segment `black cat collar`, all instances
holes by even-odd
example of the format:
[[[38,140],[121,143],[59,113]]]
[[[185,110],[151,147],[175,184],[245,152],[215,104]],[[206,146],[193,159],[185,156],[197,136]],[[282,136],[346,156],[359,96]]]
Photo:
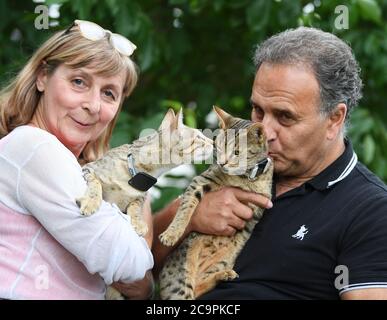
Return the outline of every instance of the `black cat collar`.
[[[128,154],[127,160],[128,164],[128,170],[130,175],[132,176],[128,183],[130,185],[134,188],[140,191],[144,192],[148,190],[157,182],[157,178],[154,177],[145,172],[138,172],[135,168],[134,162],[134,158],[132,154]]]
[[[266,173],[270,166],[272,161],[271,158],[267,157],[269,158],[265,158],[257,162],[256,164],[250,172],[249,174],[248,172],[248,178],[249,180],[253,180],[257,178],[260,174]]]

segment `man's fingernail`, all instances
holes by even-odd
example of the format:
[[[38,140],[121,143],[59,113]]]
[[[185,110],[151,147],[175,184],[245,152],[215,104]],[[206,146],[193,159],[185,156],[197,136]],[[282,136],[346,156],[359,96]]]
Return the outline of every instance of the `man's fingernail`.
[[[269,200],[267,204],[267,208],[269,209],[273,207],[273,205],[272,201]]]

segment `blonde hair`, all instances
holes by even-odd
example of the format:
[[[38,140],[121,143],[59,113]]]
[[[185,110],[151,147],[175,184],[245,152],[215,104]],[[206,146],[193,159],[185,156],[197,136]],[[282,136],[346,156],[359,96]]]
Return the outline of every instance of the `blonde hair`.
[[[122,98],[119,109],[114,118],[96,140],[87,143],[79,158],[80,163],[90,162],[99,158],[108,150],[110,138],[124,99],[130,95],[137,82],[137,66],[130,58],[122,55],[112,47],[111,43],[106,38],[96,41],[91,41],[82,36],[77,27],[70,30],[58,32],[46,41],[33,55],[12,82],[0,92],[0,139],[19,126],[28,124],[32,118],[38,105],[41,95],[36,86],[37,77],[42,68],[46,68],[48,74],[52,74],[59,65],[64,64],[73,68],[91,67],[96,70],[97,74],[104,76],[111,76],[126,71],[126,78]]]

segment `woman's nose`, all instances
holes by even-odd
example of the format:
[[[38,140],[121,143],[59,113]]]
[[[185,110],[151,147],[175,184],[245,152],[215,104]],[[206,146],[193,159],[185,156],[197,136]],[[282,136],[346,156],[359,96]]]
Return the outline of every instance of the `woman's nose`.
[[[99,113],[101,106],[101,98],[98,91],[98,95],[97,93],[90,93],[86,101],[84,101],[82,106],[83,108],[88,110],[88,112],[92,114]]]

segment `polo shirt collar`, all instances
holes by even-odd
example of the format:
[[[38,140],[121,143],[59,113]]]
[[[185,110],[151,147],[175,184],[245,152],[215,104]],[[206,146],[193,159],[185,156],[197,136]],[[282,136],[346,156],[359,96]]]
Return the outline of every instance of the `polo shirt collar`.
[[[321,191],[332,187],[347,177],[352,171],[355,167],[358,161],[357,155],[354,151],[351,142],[345,138],[345,150],[341,156],[325,169],[317,176],[305,183],[316,189]]]

